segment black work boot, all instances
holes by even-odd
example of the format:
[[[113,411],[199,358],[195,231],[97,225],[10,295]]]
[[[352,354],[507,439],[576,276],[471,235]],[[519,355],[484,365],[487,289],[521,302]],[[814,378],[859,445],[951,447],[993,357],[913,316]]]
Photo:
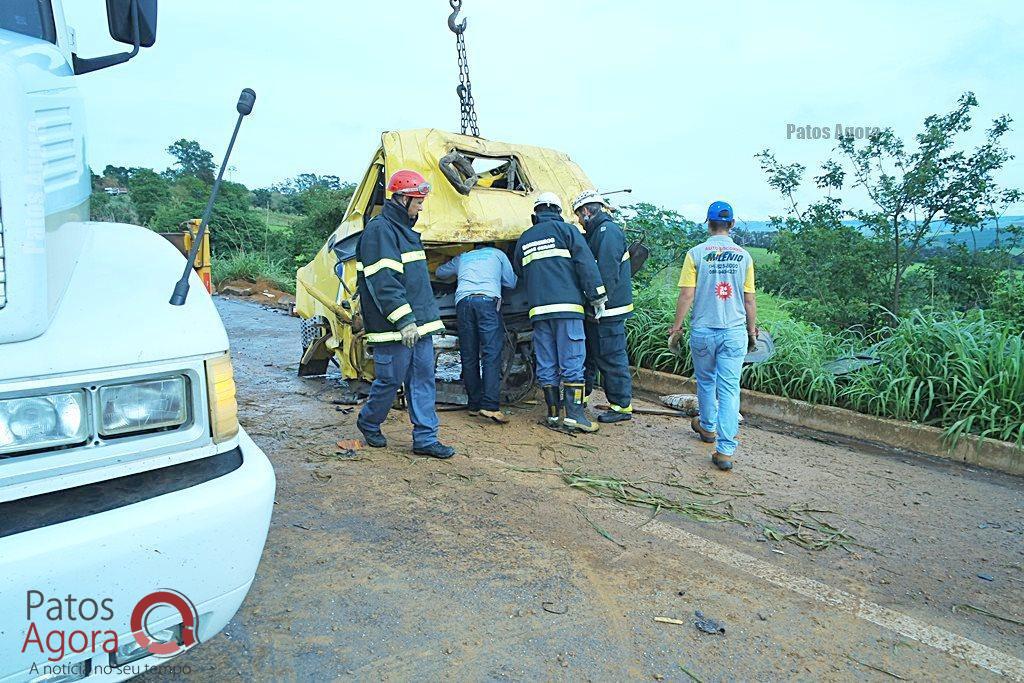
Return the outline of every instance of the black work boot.
[[[580,383],[565,383],[564,388],[564,398],[565,416],[563,422],[564,427],[568,429],[591,433],[597,431],[599,427],[588,419],[583,406],[584,384]]]
[[[632,410],[631,406],[626,409],[620,410],[609,409],[598,416],[598,421],[602,423],[614,423],[624,421],[632,420]]]
[[[422,447],[414,447],[413,452],[418,455],[422,455],[440,459],[447,459],[451,457],[455,454],[455,449],[440,442],[436,442],[428,446]]]
[[[547,408],[546,426],[553,429],[561,429],[562,424],[561,411],[561,407],[562,401],[560,395],[560,387],[555,385],[547,385],[542,387]]]

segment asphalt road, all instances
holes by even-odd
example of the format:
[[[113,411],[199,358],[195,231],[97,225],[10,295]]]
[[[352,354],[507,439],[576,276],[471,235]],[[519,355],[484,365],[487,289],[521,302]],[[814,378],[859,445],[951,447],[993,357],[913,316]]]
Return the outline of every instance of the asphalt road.
[[[174,661],[192,667],[191,680],[655,680],[994,680],[1002,676],[1024,679],[1024,627],[978,611],[1024,623],[1024,480],[946,462],[840,444],[759,425],[744,425],[734,472],[721,474],[710,466],[709,453],[680,418],[645,416],[575,439],[540,427],[542,405],[510,406],[511,425],[498,426],[460,412],[442,413],[442,438],[458,448],[457,457],[444,462],[414,457],[406,414],[394,411],[385,426],[390,448],[360,451],[355,459],[337,456],[336,440],[356,438],[355,415],[330,402],[341,394],[337,378],[299,379],[294,372],[299,353],[298,320],[253,304],[217,299],[232,342],[242,422],[277,468],[278,496],[266,550],[253,589],[226,631]],[[693,625],[695,610],[723,624],[725,633],[704,633]],[[660,510],[619,503],[614,497],[659,501]]]

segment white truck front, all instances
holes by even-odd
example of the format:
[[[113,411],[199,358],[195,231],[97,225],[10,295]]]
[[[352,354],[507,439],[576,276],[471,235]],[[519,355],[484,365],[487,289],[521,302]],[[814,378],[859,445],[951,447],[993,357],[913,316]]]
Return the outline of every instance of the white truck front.
[[[136,45],[135,53],[90,59],[78,58],[59,0],[3,0],[0,4],[0,681],[123,680],[153,665],[173,666],[172,656],[212,637],[227,624],[250,589],[267,535],[276,483],[267,457],[239,427],[227,334],[198,276],[192,275],[192,294],[183,306],[170,306],[167,300],[184,264],[181,255],[164,238],[138,226],[89,222],[90,175],[87,163],[84,111],[74,78],[79,74],[126,61],[155,36],[156,0],[107,0],[112,37]]]

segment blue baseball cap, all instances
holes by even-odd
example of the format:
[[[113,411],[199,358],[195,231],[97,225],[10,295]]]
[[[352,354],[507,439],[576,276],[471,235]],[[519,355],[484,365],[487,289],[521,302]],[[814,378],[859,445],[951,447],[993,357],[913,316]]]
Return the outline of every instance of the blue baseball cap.
[[[707,214],[707,220],[726,221],[730,221],[734,220],[734,214],[732,206],[724,201],[716,201],[709,206]]]

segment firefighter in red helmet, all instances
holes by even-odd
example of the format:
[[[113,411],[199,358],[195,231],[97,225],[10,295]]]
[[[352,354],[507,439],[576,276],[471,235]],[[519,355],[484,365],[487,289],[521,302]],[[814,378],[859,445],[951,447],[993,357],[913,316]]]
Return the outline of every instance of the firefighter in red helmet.
[[[375,377],[366,403],[359,413],[357,426],[370,447],[385,447],[388,443],[380,430],[401,385],[405,385],[409,416],[413,426],[413,453],[439,458],[450,458],[455,450],[438,440],[439,422],[435,407],[435,378],[432,334],[445,331],[431,286],[426,257],[419,234],[413,228],[431,187],[421,174],[410,170],[399,170],[391,176],[387,188],[391,196],[385,203],[382,212],[367,223],[357,245],[357,284],[366,340],[373,350]]]

